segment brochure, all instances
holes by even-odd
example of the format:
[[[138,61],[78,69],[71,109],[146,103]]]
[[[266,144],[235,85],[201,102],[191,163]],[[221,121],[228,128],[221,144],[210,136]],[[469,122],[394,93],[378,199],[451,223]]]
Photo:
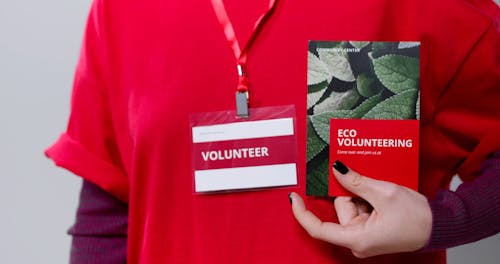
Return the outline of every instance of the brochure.
[[[332,163],[338,159],[352,169],[368,177],[393,182],[414,189],[418,189],[418,165],[419,141],[420,43],[412,41],[386,42],[368,41],[310,41],[308,49],[308,61],[307,80],[308,84],[307,107],[307,166],[306,191],[307,195],[322,196],[332,196],[351,195],[336,180],[333,174]]]

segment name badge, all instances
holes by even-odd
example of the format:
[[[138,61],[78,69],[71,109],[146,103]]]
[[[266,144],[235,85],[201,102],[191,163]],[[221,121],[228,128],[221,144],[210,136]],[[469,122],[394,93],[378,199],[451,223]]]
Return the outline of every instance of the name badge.
[[[192,168],[194,180],[194,193],[225,191],[240,191],[261,188],[267,188],[297,185],[297,172],[296,163],[297,153],[295,111],[294,106],[280,106],[275,107],[251,108],[249,118],[242,119],[237,117],[236,111],[228,111],[192,114],[190,120],[192,136]]]

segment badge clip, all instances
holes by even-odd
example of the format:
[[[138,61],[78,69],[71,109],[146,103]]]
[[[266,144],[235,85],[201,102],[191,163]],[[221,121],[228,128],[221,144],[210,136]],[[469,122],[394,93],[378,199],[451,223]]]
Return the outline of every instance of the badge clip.
[[[248,92],[241,92],[237,91],[236,94],[236,104],[237,116],[240,118],[247,118],[249,117],[248,108]]]
[[[243,68],[241,64],[238,64],[237,67],[238,72],[239,80],[238,88],[235,95],[236,100],[236,104],[237,116],[240,118],[248,118],[249,116],[248,105],[249,96],[248,89],[248,81],[245,73]]]

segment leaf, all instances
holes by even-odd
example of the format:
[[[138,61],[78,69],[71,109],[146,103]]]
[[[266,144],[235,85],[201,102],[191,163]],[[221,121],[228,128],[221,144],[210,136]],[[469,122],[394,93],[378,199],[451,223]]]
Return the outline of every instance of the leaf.
[[[416,104],[415,111],[417,121],[418,120],[420,120],[420,91],[418,91],[418,94]]]
[[[333,41],[317,41],[316,43],[316,47],[319,49],[324,48],[330,49],[328,48],[341,48],[344,43],[345,42]]]
[[[328,97],[321,102],[314,106],[314,114],[318,114],[323,112],[335,110],[342,110],[351,109],[359,100],[360,96],[356,89],[350,89],[344,92],[338,92],[332,91],[329,97]]]
[[[320,91],[327,88],[328,86],[328,82],[326,81],[313,85],[308,85],[308,93],[312,93]]]
[[[368,98],[377,94],[384,88],[379,85],[375,82],[375,77],[371,76],[366,73],[362,73],[357,77],[356,82],[357,89],[359,93],[360,94],[365,97]]]
[[[317,57],[312,53],[308,51],[308,59],[307,82],[308,86],[318,84],[322,82],[328,82],[330,81],[332,77],[326,64]]]
[[[396,43],[392,42],[382,42],[378,41],[372,43],[372,54],[373,58],[377,58],[388,54],[393,53],[393,52],[396,47]]]
[[[379,103],[364,115],[362,119],[415,119],[415,112],[417,97],[417,90],[413,89],[394,95]]]
[[[329,160],[328,155],[324,155],[326,156],[321,159],[307,164],[306,189],[306,195],[323,196],[328,196],[329,169]]]
[[[405,42],[401,41],[403,42],[399,42],[398,47],[398,49],[401,49],[412,48],[420,46],[420,42]]]
[[[343,81],[350,82],[355,81],[355,78],[348,60],[347,52],[343,51],[337,48],[326,49],[322,48],[320,49],[318,48],[319,59],[325,63],[327,67],[330,74],[334,77],[338,79]]]
[[[308,109],[312,107],[320,100],[327,89],[326,88],[317,92],[308,93],[307,98],[307,107]]]
[[[382,94],[380,93],[367,99],[354,109],[353,109],[350,117],[348,118],[362,118],[368,112],[383,100]]]
[[[386,55],[381,57],[380,57],[373,60],[375,74],[382,84],[395,94],[400,93],[412,89],[419,89],[419,79],[420,75],[419,68],[419,59],[398,55]]]
[[[322,113],[315,115],[310,116],[311,122],[317,134],[326,144],[330,144],[330,120],[333,118],[350,118],[352,114],[352,110],[335,110],[331,111]]]
[[[356,48],[362,49],[371,43],[368,41],[349,41],[349,42],[352,46]]]
[[[307,118],[307,149],[306,153],[307,163],[311,160],[323,150],[327,145],[316,133],[309,118]]]

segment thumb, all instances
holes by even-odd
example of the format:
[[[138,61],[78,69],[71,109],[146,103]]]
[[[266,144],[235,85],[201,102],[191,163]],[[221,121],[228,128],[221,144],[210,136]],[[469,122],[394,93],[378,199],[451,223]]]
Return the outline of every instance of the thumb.
[[[333,164],[334,174],[339,183],[345,188],[349,191],[359,196],[369,202],[372,206],[376,207],[381,204],[383,204],[381,200],[385,191],[390,190],[392,183],[377,180],[361,175],[355,171],[349,168],[340,161],[336,160]]]

